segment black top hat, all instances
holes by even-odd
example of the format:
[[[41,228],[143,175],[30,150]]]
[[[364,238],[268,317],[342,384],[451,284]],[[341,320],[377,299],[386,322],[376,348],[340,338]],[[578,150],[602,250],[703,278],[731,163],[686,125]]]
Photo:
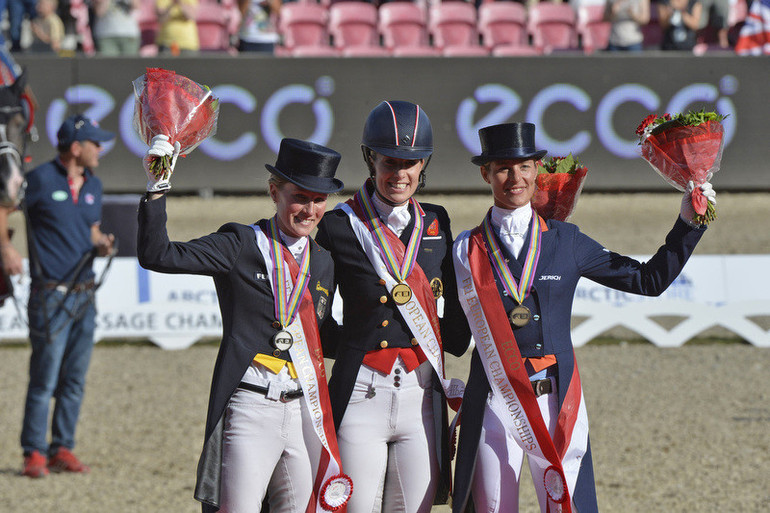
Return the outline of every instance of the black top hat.
[[[482,151],[481,155],[475,156],[471,159],[473,164],[482,165],[495,160],[518,159],[530,159],[538,160],[547,154],[547,150],[537,150],[534,143],[535,135],[535,125],[531,123],[508,123],[485,127],[479,130],[479,135]]]
[[[264,165],[270,172],[292,183],[305,190],[327,194],[340,191],[344,186],[343,182],[333,177],[342,156],[332,149],[310,142],[296,139],[284,138],[281,143],[275,166]]]

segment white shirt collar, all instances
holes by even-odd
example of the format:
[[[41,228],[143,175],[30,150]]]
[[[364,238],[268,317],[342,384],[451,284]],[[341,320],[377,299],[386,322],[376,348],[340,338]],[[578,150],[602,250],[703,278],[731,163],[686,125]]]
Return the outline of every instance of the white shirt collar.
[[[411,219],[411,214],[409,210],[409,202],[403,205],[394,206],[386,204],[376,193],[372,193],[372,203],[380,218],[399,238]]]
[[[304,236],[299,238],[292,237],[284,233],[279,229],[279,233],[282,240],[299,264],[301,254],[308,242],[308,237]]]

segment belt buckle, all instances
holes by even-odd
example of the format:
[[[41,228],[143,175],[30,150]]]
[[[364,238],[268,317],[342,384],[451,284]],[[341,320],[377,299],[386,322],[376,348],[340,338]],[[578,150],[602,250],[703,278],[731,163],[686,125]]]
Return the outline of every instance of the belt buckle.
[[[284,403],[288,403],[290,399],[287,396],[287,391],[282,391],[279,398],[280,402]]]
[[[546,383],[550,383],[551,382],[547,379],[542,379],[544,380],[538,380],[534,382],[535,387],[534,388],[536,397],[540,397],[546,393]]]

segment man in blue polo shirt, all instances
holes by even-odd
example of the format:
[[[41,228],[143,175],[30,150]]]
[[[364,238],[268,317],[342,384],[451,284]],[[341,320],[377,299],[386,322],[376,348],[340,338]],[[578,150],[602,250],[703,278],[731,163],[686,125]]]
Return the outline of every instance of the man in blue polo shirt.
[[[101,232],[102,183],[91,171],[99,165],[100,144],[112,139],[115,134],[101,129],[85,116],[76,115],[66,118],[58,132],[58,157],[28,172],[25,203],[28,214],[28,249],[30,263],[31,285],[28,309],[31,346],[30,374],[21,439],[24,456],[23,474],[30,477],[43,477],[51,471],[88,472],[89,468],[78,460],[72,452],[75,430],[83,395],[86,375],[92,350],[95,321],[93,257],[111,253],[115,237]],[[52,397],[55,402],[51,427],[51,443],[47,441],[48,413]]]

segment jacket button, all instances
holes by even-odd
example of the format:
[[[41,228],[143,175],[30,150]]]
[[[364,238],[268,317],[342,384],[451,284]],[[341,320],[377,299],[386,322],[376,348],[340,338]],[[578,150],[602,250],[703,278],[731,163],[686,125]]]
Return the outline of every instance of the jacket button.
[[[278,329],[281,328],[281,324],[280,322],[276,320],[277,321],[273,321],[272,326],[274,329]]]
[[[542,344],[541,343],[539,343],[534,346],[538,349],[541,349],[542,348]]]
[[[384,340],[379,343],[380,347],[383,348],[383,349],[388,347],[388,342],[385,340]]]
[[[411,345],[413,346],[417,346],[418,344],[418,342],[416,338],[412,338],[411,341]]]
[[[387,296],[383,295],[384,296],[381,296],[379,300],[381,302],[379,303],[385,304],[387,301]]]
[[[388,320],[383,320],[381,324],[382,327],[387,327],[389,323]]]
[[[379,285],[385,285],[385,283],[386,283],[384,279],[380,279],[378,282]]]

